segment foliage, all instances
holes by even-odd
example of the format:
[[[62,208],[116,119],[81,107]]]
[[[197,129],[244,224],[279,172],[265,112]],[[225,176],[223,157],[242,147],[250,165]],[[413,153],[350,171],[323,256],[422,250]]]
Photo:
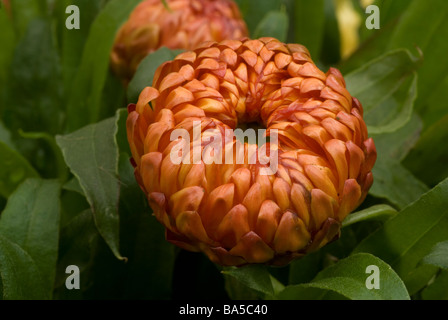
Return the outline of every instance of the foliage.
[[[282,40],[307,45],[316,63],[325,71],[331,66],[339,68],[345,76],[349,91],[363,103],[365,120],[378,149],[378,160],[373,172],[375,182],[364,204],[344,222],[341,239],[282,268],[255,265],[238,268],[220,268],[200,254],[183,251],[164,241],[164,229],[154,218],[143,194],[134,179],[126,137],[126,104],[136,102],[139,92],[151,83],[155,70],[162,62],[172,59],[178,52],[163,48],[147,57],[141,64],[127,91],[109,70],[109,55],[116,32],[139,0],[11,0],[11,14],[0,8],[0,212],[0,298],[7,299],[170,299],[175,298],[296,299],[448,299],[448,179],[446,139],[448,135],[448,104],[445,95],[448,91],[448,64],[444,56],[448,50],[448,2],[444,0],[374,0],[381,11],[381,30],[369,30],[363,25],[367,16],[359,0],[275,0],[269,1],[237,0],[253,37],[273,36]],[[349,32],[336,14],[342,4],[351,6],[362,23],[355,30],[359,46],[350,56],[342,58],[341,36]],[[76,4],[81,10],[81,30],[67,30],[65,7]],[[77,265],[81,272],[81,289],[68,291],[65,286],[67,265]],[[376,265],[381,273],[381,289],[366,288],[366,267]]]

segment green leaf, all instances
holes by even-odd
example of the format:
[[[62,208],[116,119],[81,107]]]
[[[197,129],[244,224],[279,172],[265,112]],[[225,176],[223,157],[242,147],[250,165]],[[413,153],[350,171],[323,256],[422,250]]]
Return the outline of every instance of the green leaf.
[[[40,139],[44,141],[48,145],[51,150],[52,155],[56,164],[56,168],[52,168],[53,174],[57,177],[62,181],[67,180],[68,171],[67,170],[64,159],[60,150],[56,143],[55,137],[54,136],[44,132],[24,132],[21,130],[19,130],[19,135],[26,139]],[[50,162],[47,157],[47,162]]]
[[[100,236],[94,224],[92,211],[89,208],[76,215],[61,228],[61,234],[59,255],[57,272],[55,299],[67,298],[71,299],[74,295],[81,294],[77,291],[83,292],[88,286],[91,279],[87,274],[92,266],[95,255],[95,251]],[[68,290],[65,286],[65,281],[68,275],[64,272],[69,265],[76,265],[80,268],[81,290]]]
[[[422,123],[419,117],[414,113],[409,122],[404,126],[394,132],[378,134],[371,134],[371,137],[374,139],[376,148],[379,155],[379,161],[382,161],[386,159],[401,162],[414,147],[419,139],[422,128]]]
[[[403,48],[414,49],[416,46],[423,54],[424,62],[419,70],[419,77],[421,81],[418,92],[418,98],[417,105],[420,109],[427,106],[426,101],[428,97],[433,91],[435,86],[445,78],[448,71],[448,64],[439,62],[446,60],[445,52],[448,50],[448,44],[444,39],[448,39],[448,2],[443,0],[436,0],[428,1],[422,0],[413,1],[404,12],[390,39],[388,49]],[[428,21],[427,16],[432,18]],[[423,22],[425,27],[421,28]]]
[[[264,17],[257,26],[254,32],[253,36],[255,39],[263,37],[272,37],[277,39],[282,42],[285,42],[287,37],[289,23],[289,19],[286,13],[281,11],[269,11]]]
[[[336,11],[335,2],[332,0],[324,0],[324,10],[325,16],[324,35],[320,56],[321,62],[327,65],[331,65],[336,63],[340,60],[341,54],[340,33],[338,21],[336,15]]]
[[[448,115],[446,115],[424,132],[413,150],[409,154],[404,161],[403,164],[420,179],[429,185],[434,185],[443,179],[448,176],[448,166],[445,164],[448,159],[448,149],[444,147],[448,138],[448,132],[447,128],[448,124]]]
[[[176,258],[174,245],[165,240],[165,229],[152,214],[152,211],[145,196],[135,178],[134,169],[129,160],[130,156],[126,133],[127,109],[122,109],[118,113],[116,140],[120,151],[119,173],[120,179],[120,235],[122,251],[129,259],[126,265],[127,275],[124,292],[126,299],[170,299],[172,292],[174,267]]]
[[[398,212],[390,206],[386,205],[380,205],[375,205],[368,208],[351,214],[346,217],[342,224],[343,228],[359,222],[366,221],[374,220],[385,221],[393,216]]]
[[[26,179],[30,177],[36,177],[39,175],[37,173],[25,158],[24,158],[17,152],[12,149],[7,145],[0,141],[0,154],[2,155],[0,158],[0,195],[7,197],[16,189],[16,187]]]
[[[84,50],[81,62],[78,72],[72,85],[73,89],[70,94],[67,107],[67,130],[71,132],[82,127],[87,124],[97,121],[101,112],[100,108],[103,89],[106,82],[106,78],[108,73],[109,59],[110,52],[112,48],[116,32],[140,0],[131,0],[123,2],[122,0],[111,0],[105,7],[98,16],[92,25]]]
[[[442,271],[434,281],[433,283],[432,283],[427,287],[423,290],[421,296],[423,300],[448,300],[448,271]]]
[[[403,283],[399,277],[388,264],[376,257],[369,254],[356,254],[340,261],[336,264],[320,272],[314,280],[306,284],[287,286],[284,291],[278,295],[278,299],[309,299],[310,293],[316,298],[322,298],[330,291],[336,293],[340,296],[354,300],[409,300],[409,296]],[[372,265],[378,267],[379,273],[380,289],[368,289],[366,284],[371,281],[367,278],[372,274],[366,272],[367,267]],[[320,297],[318,293],[316,289],[320,289]]]
[[[2,292],[2,298],[5,300],[34,300],[49,299],[50,297],[42,280],[41,275],[34,261],[27,252],[0,234],[0,280]]]
[[[126,266],[128,274],[125,285],[125,298],[130,299],[169,299],[171,296],[176,255],[174,245],[165,240],[165,229],[152,214],[152,210],[148,205],[145,196],[135,179],[134,170],[129,161],[129,156],[121,153],[120,160],[120,180],[121,184],[120,209],[122,250],[129,260]]]
[[[274,296],[274,291],[270,274],[266,267],[262,265],[249,265],[242,267],[238,268],[234,267],[227,267],[223,269],[222,274],[230,276],[236,279],[247,287],[255,291],[263,294],[267,296]]]
[[[416,97],[417,79],[416,75],[413,73],[416,68],[416,62],[407,50],[399,50],[388,53],[379,58],[372,61],[355,71],[346,76],[347,88],[352,95],[360,100],[363,105],[364,111],[364,117],[370,133],[376,133],[393,132],[407,123],[411,117],[414,101]],[[412,80],[408,80],[411,75]]]
[[[407,155],[418,139],[422,125],[418,117],[414,115],[406,125],[394,132],[379,134],[373,134],[372,137],[374,139],[378,155],[377,161],[373,169],[374,183],[370,191],[371,194],[377,197],[388,199],[393,204],[399,208],[403,208],[410,203],[418,199],[421,195],[429,190],[427,186],[416,178],[414,175],[401,165],[402,159]]]
[[[0,120],[0,141],[7,145],[10,149],[15,150],[16,150],[16,148],[12,140],[10,131],[6,128],[2,122]]]
[[[260,1],[246,0],[236,0],[244,19],[246,22],[249,30],[252,35],[252,38],[254,38],[253,33],[260,22],[267,12],[276,10],[280,10],[285,1],[281,0]]]
[[[28,179],[10,196],[6,207],[1,216],[0,223],[0,234],[4,237],[16,244],[26,251],[33,260],[39,270],[43,280],[42,289],[50,298],[51,296],[55,279],[55,273],[58,250],[59,233],[60,203],[59,199],[60,189],[59,183],[55,181],[36,179]]]
[[[379,229],[361,242],[353,253],[364,252],[368,252],[377,256],[390,264],[407,285],[412,273],[420,262],[430,251],[435,244],[448,239],[448,201],[448,178],[389,220]],[[427,283],[420,283],[421,288]]]
[[[63,189],[66,190],[75,192],[83,196],[85,196],[84,191],[83,191],[78,179],[75,177],[74,177],[71,179],[63,185]]]
[[[445,104],[440,102],[446,100],[446,94],[448,90],[448,75],[433,87],[433,91],[425,101],[418,101],[424,103],[424,105],[418,104],[418,111],[421,116],[423,121],[425,125],[425,130],[428,130],[440,120],[448,115],[448,110]]]
[[[439,243],[435,245],[431,252],[426,256],[423,258],[422,263],[425,264],[432,265],[440,268],[447,269],[448,269],[448,241],[444,241]]]
[[[324,9],[325,1],[323,0],[312,1],[304,0],[297,0],[293,2],[294,7],[293,12],[293,17],[292,22],[295,33],[295,42],[306,46],[312,57],[317,59],[320,55],[323,39],[325,24],[325,14]]]
[[[116,128],[116,118],[110,118],[102,121],[96,124],[89,125],[75,132],[68,135],[56,137],[57,143],[61,149],[67,164],[71,171],[78,180],[87,199],[92,208],[94,216],[95,223],[101,235],[109,246],[116,257],[120,259],[124,259],[119,252],[119,223],[118,206],[119,194],[118,167],[118,151],[115,139]]]
[[[3,122],[9,128],[13,134],[19,129],[24,129],[28,131],[57,133],[61,127],[62,121],[61,111],[63,90],[61,80],[60,63],[52,33],[52,27],[50,21],[42,19],[31,20],[23,39],[17,44],[9,71],[2,117]]]
[[[378,161],[375,165],[372,171],[374,178],[374,182],[369,192],[371,194],[377,197],[388,199],[390,201],[399,208],[403,208],[420,197],[424,193],[428,191],[428,187],[423,183],[413,176],[413,174],[399,163],[386,158]]]
[[[58,26],[58,30],[61,34],[61,55],[64,84],[66,88],[70,87],[75,77],[81,62],[83,49],[89,36],[92,24],[99,12],[101,7],[102,0],[60,0],[55,3],[58,7],[59,11],[60,22]],[[70,16],[66,12],[66,8],[70,5],[74,5],[78,6],[80,13],[80,29],[67,29],[65,25],[66,19]]]
[[[127,97],[129,102],[137,102],[141,91],[146,87],[152,85],[154,75],[157,68],[162,64],[167,61],[173,60],[183,50],[171,50],[165,47],[163,47],[145,57],[139,65],[135,75],[129,84],[127,93]]]
[[[14,24],[17,36],[18,39],[24,34],[29,25],[30,21],[38,17],[42,17],[45,10],[46,5],[45,0],[10,0],[11,4],[11,8],[13,19]]]
[[[0,50],[0,84],[4,85],[5,81],[7,81],[7,74],[8,68],[11,62],[14,50],[16,40],[11,20],[8,16],[6,10],[0,10],[0,29],[2,32],[2,50]]]

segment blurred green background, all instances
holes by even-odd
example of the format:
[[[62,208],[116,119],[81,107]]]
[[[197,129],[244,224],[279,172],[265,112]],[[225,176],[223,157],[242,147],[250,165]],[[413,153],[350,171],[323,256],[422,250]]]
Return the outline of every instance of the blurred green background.
[[[383,0],[369,1],[347,0],[237,0],[252,37],[273,36],[285,42],[305,44],[319,67],[325,71],[331,66],[339,68],[345,77],[350,93],[362,102],[369,131],[378,148],[378,160],[374,169],[375,182],[366,201],[345,223],[340,240],[283,268],[256,266],[223,269],[212,264],[203,255],[180,250],[165,241],[163,227],[157,223],[133,175],[125,133],[126,105],[136,101],[139,92],[148,84],[157,65],[176,56],[169,49],[161,49],[144,60],[127,91],[109,69],[109,55],[116,33],[139,0],[11,0],[0,9],[0,210],[0,296],[6,299],[318,299],[448,299],[448,159],[448,104],[445,96],[448,92],[448,0]],[[382,290],[375,293],[365,288],[365,265],[378,264],[383,274]],[[81,9],[81,27],[78,31],[65,28],[66,7],[73,4]],[[81,290],[66,290],[67,265],[78,265],[81,271]],[[372,3],[380,9],[380,29],[366,29],[366,9]]]

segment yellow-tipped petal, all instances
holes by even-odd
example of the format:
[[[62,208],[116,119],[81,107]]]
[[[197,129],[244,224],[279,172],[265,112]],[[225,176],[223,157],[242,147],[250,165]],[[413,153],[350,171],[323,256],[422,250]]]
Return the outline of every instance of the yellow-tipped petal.
[[[177,216],[176,221],[176,226],[180,233],[186,236],[191,240],[206,243],[212,245],[213,241],[209,238],[203,226],[201,219],[199,215],[196,211],[184,211]]]
[[[297,215],[290,211],[286,211],[283,215],[281,219],[273,242],[274,246],[276,252],[280,253],[293,252],[299,251],[307,246],[311,238],[310,234],[307,230],[303,221],[299,219]]]
[[[350,179],[345,181],[343,192],[341,199],[341,203],[338,214],[338,220],[342,222],[345,217],[358,206],[362,191],[361,192],[361,188],[355,179]]]
[[[311,192],[311,210],[312,218],[311,229],[314,230],[318,229],[322,226],[323,222],[329,218],[334,218],[334,199],[321,190],[319,189],[313,189]]]
[[[262,205],[257,219],[255,231],[263,240],[266,244],[271,244],[273,240],[278,227],[278,224],[280,220],[282,213],[280,208],[274,201],[270,200],[265,200]]]
[[[171,196],[169,202],[173,218],[176,219],[178,215],[182,213],[188,211],[198,211],[201,203],[204,197],[204,189],[200,187],[194,186],[195,187],[190,187],[182,189]]]
[[[232,255],[239,256],[243,258],[250,263],[264,263],[270,260],[274,257],[274,251],[266,244],[262,240],[258,235],[253,232],[250,232],[243,236],[238,243],[230,252]]]
[[[310,222],[310,215],[309,208],[308,204],[310,203],[310,194],[305,188],[298,184],[294,183],[291,189],[291,200],[296,213],[299,217],[304,223],[307,228]]]
[[[147,154],[143,156],[141,160],[141,164],[139,168],[145,190],[148,192],[153,191],[160,191],[160,187],[159,180],[161,166],[162,160],[162,154],[159,152],[153,152]]]
[[[289,208],[290,206],[290,194],[291,188],[289,184],[284,180],[280,178],[276,178],[274,181],[273,188],[273,192],[277,203],[280,208],[281,208],[282,212]]]
[[[349,171],[347,162],[346,151],[346,147],[344,141],[334,139],[329,141],[325,145],[325,150],[329,153],[330,157],[334,162],[338,176],[338,191],[340,192],[343,190],[345,181],[348,177],[348,171]]]
[[[231,209],[226,215],[223,219],[218,228],[216,234],[218,242],[219,240],[223,245],[223,246],[230,249],[230,248],[234,247],[241,238],[250,231],[248,220],[248,214],[247,210],[243,205],[239,204]]]
[[[213,190],[208,196],[207,203],[205,209],[202,213],[201,217],[209,235],[215,234],[216,230],[224,217],[229,211],[233,206],[234,196],[234,192],[235,188],[233,184],[229,183],[229,184],[222,185]]]

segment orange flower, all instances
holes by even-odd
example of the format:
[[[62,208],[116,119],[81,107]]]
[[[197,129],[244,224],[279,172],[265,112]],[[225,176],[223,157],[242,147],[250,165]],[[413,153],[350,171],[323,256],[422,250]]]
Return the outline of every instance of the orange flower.
[[[160,66],[156,72],[152,86],[143,90],[136,105],[129,106],[127,130],[135,168],[135,176],[147,196],[156,217],[166,228],[167,240],[187,250],[202,251],[214,262],[224,265],[240,265],[248,263],[267,263],[280,265],[321,247],[339,236],[341,221],[363,201],[373,181],[371,170],[376,160],[376,150],[373,140],[368,138],[361,105],[357,99],[351,97],[340,72],[332,68],[325,74],[314,65],[306,48],[297,44],[284,44],[271,37],[254,40],[209,42],[194,50],[180,54],[175,59]],[[278,133],[278,169],[275,174],[263,175],[259,172],[266,166],[257,161],[251,164],[246,154],[243,163],[206,164],[204,160],[173,163],[171,156],[180,145],[187,146],[188,157],[193,158],[195,141],[185,144],[185,139],[170,137],[175,129],[184,129],[193,137],[195,120],[199,124],[200,152],[205,151],[209,143],[205,138],[211,128],[224,138],[226,129],[235,129],[239,124],[255,122],[267,128],[268,136],[275,128]],[[223,142],[224,150],[234,149],[238,141]],[[248,151],[252,147],[245,142],[243,150]]]
[[[1,0],[2,3],[5,8],[6,12],[10,15],[11,15],[11,7],[10,0]],[[1,3],[0,6],[1,8]]]
[[[204,41],[219,41],[227,39],[240,39],[248,35],[247,27],[242,19],[237,5],[231,0],[167,0],[168,9],[161,0],[144,0],[134,10],[127,21],[117,35],[111,56],[111,60],[113,71],[127,82],[131,79],[142,59],[150,53],[163,46],[173,49],[192,49]]]

